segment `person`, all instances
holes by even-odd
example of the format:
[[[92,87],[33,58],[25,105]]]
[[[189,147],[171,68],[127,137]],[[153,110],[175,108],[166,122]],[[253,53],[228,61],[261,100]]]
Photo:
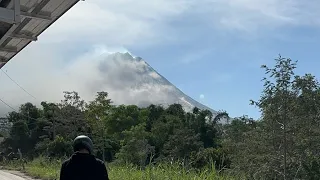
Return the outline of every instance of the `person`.
[[[74,153],[69,159],[62,163],[60,174],[60,180],[109,180],[108,173],[104,162],[96,158],[93,154],[93,142],[88,136],[82,135],[75,138],[73,142],[73,147]]]

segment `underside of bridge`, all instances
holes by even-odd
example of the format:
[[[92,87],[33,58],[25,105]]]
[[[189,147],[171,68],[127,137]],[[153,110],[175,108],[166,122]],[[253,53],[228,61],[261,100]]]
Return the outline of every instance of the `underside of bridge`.
[[[37,41],[38,36],[48,28],[52,24],[80,0],[0,0],[0,69],[10,60],[31,42],[33,41]]]

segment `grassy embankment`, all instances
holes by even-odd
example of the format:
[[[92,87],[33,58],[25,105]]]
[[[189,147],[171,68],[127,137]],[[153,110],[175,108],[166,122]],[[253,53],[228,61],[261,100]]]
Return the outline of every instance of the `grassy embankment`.
[[[239,179],[237,178],[231,178],[230,176],[222,175],[218,175],[217,171],[208,168],[200,173],[197,173],[193,171],[188,171],[176,165],[160,165],[152,167],[147,167],[144,171],[133,167],[127,166],[128,167],[114,165],[110,164],[108,168],[110,179],[115,180],[161,180],[165,179],[172,180],[226,180]],[[36,178],[40,178],[46,180],[50,180],[59,179],[59,172],[61,161],[59,160],[50,161],[44,158],[38,158],[31,162],[28,162],[25,166],[25,173],[31,176]],[[22,171],[22,164],[18,161],[10,161],[3,166],[7,169],[16,170]]]

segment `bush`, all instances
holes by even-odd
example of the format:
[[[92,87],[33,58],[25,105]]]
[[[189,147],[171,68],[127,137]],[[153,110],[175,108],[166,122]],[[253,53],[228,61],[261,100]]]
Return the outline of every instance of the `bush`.
[[[231,162],[226,155],[226,154],[223,149],[219,148],[218,149],[214,148],[205,148],[207,149],[203,149],[200,151],[191,155],[191,165],[195,168],[202,169],[206,167],[212,168],[213,167],[218,170],[229,168]]]
[[[47,150],[50,157],[62,157],[69,156],[71,155],[73,151],[72,144],[71,142],[67,141],[61,136],[57,135],[59,136],[56,136],[56,139],[48,144],[48,148]]]
[[[216,180],[223,180],[244,179],[242,178],[235,178],[225,175],[219,175],[215,169],[205,169],[201,172],[197,172],[192,170],[188,170],[182,167],[177,163],[170,164],[168,163],[164,163],[154,166],[148,166],[143,170],[134,166],[128,165],[127,166],[114,164],[113,163],[108,165],[108,170],[110,179],[115,180],[134,180],[138,179],[145,180],[161,180],[165,179],[178,180]],[[40,157],[26,164],[26,173],[31,176],[35,178],[39,178],[47,180],[52,180],[59,179],[59,172],[61,164],[61,160],[55,159],[57,160]],[[5,167],[8,169],[13,169],[20,170],[20,164],[15,161],[10,161]]]

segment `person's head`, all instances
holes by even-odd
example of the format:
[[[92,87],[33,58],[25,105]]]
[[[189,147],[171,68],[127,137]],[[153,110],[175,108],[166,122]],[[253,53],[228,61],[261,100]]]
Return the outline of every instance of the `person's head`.
[[[73,148],[74,152],[86,153],[91,154],[93,153],[93,143],[91,139],[87,136],[83,135],[79,135],[81,136],[78,136],[74,139],[73,144]]]

